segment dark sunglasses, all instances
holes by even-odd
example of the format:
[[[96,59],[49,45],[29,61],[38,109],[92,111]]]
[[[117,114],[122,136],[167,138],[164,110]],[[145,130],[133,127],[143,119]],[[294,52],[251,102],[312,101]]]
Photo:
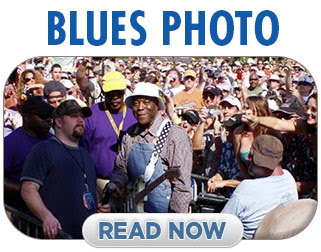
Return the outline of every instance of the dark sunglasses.
[[[213,94],[204,94],[203,97],[203,99],[207,99],[209,97],[212,99],[216,98],[215,97],[215,95]]]
[[[301,85],[305,86],[309,86],[312,84],[305,82],[298,82],[297,85],[300,86]]]
[[[38,112],[34,114],[37,115],[40,119],[45,120],[49,118],[52,118],[52,113],[46,112]]]
[[[248,80],[253,81],[259,80],[256,78],[252,79],[254,78]]]
[[[32,77],[26,78],[25,77],[25,82],[28,82],[32,80],[33,79],[35,79],[33,75]]]
[[[188,122],[190,125],[194,125],[196,123],[189,117],[187,117],[183,116],[182,118],[183,120]]]
[[[194,81],[196,79],[192,76],[188,76],[184,78],[186,79],[184,80],[189,80]]]

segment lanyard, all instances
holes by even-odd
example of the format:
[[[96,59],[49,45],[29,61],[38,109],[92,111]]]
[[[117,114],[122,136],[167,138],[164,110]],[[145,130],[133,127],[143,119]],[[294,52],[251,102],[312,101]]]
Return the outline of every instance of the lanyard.
[[[79,151],[81,159],[82,166],[78,161],[75,157],[74,157],[70,151],[62,141],[56,136],[54,137],[61,143],[64,148],[68,153],[71,157],[77,164],[80,168],[83,173],[84,182],[85,184],[87,194],[89,192],[89,188],[87,180],[87,176],[85,170],[84,162],[82,154],[80,147],[79,146]]]
[[[121,122],[119,126],[119,127],[118,129],[114,121],[114,120],[111,115],[109,111],[110,110],[105,110],[105,111],[112,126],[117,136],[117,140],[119,138],[120,132],[123,128],[124,120],[126,115],[127,109],[126,105],[123,105],[123,117]]]

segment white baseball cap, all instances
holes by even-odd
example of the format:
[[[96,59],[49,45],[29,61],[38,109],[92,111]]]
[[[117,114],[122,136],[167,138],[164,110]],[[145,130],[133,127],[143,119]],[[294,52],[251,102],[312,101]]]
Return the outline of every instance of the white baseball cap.
[[[235,106],[239,109],[237,110],[241,110],[241,104],[239,100],[237,99],[239,98],[234,97],[230,95],[226,97],[219,103],[220,105],[224,102],[226,102],[232,105],[233,106]]]

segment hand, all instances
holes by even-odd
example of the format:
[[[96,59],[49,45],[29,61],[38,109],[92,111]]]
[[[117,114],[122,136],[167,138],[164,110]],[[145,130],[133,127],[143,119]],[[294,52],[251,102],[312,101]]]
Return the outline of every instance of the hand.
[[[56,237],[58,229],[61,230],[61,225],[57,219],[51,214],[50,214],[44,218],[42,226],[43,228],[44,235],[48,237],[49,239],[53,239]]]
[[[222,188],[225,186],[225,181],[223,180],[211,180],[213,181],[208,181],[208,192],[210,192],[214,193],[217,189]]]
[[[106,204],[102,205],[101,203],[98,203],[98,212],[101,213],[109,213],[111,212],[111,208],[110,204]]]
[[[199,112],[199,115],[201,122],[205,122],[207,117],[208,117],[207,109],[204,107],[202,107]]]

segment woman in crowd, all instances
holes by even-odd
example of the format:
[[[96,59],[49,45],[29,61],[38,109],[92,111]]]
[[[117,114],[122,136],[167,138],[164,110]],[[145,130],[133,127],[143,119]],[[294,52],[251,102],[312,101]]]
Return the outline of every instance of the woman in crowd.
[[[306,136],[308,140],[308,145],[305,149],[302,145],[302,151],[306,151],[306,156],[309,161],[309,165],[305,169],[306,171],[311,168],[316,167],[317,163],[317,93],[312,93],[309,97],[304,108],[305,108],[306,117],[292,118],[288,120],[280,119],[272,117],[265,117],[249,116],[247,115],[243,116],[243,119],[252,123],[252,125],[259,125],[283,132],[287,132],[292,133],[301,134]],[[311,193],[315,187],[316,183],[316,179],[307,181],[298,181],[298,178],[295,177],[299,193]],[[294,176],[296,174],[292,173]]]
[[[25,100],[26,101],[28,98],[28,96],[42,96],[43,94],[43,88],[45,83],[46,83],[42,77],[39,73],[31,69],[28,69],[21,73],[17,86],[17,92],[18,106],[21,106]]]
[[[234,134],[234,150],[239,168],[244,178],[249,178],[248,169],[249,162],[247,157],[250,153],[250,149],[255,137],[262,134],[271,134],[271,129],[269,133],[267,128],[258,125],[253,128],[250,124],[245,123],[235,129]],[[271,115],[267,101],[261,96],[249,96],[246,101],[245,106],[245,115],[250,117],[255,116],[271,116]]]

